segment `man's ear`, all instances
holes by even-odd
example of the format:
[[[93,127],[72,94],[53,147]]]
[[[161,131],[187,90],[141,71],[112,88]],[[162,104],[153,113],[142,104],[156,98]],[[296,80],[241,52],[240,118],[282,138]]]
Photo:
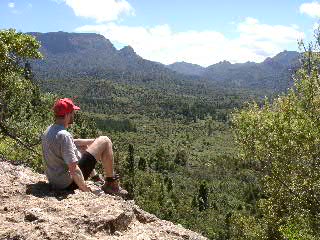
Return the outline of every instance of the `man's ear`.
[[[65,119],[70,118],[71,113],[66,113],[64,117]]]

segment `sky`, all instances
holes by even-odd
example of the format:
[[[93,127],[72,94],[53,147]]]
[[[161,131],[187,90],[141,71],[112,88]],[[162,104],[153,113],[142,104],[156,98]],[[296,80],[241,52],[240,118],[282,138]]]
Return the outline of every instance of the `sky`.
[[[320,1],[299,0],[169,0],[39,0],[0,0],[0,29],[14,28],[18,31],[25,32],[54,32],[58,31],[73,32],[89,32],[102,34],[114,44],[117,49],[130,45],[138,55],[146,59],[167,64],[183,61],[204,66],[208,66],[224,60],[234,63],[240,63],[249,61],[260,62],[268,57],[272,57],[284,50],[299,50],[297,42],[302,39],[307,43],[313,40],[314,32],[318,25],[320,14]]]

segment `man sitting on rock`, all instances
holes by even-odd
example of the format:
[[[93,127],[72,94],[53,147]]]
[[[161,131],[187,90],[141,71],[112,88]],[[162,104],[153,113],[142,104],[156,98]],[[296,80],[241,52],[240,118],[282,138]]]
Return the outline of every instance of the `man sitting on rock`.
[[[94,171],[97,160],[101,160],[105,175],[105,182],[101,189],[107,194],[118,195],[126,198],[127,192],[119,186],[118,175],[115,175],[113,169],[113,153],[111,140],[105,136],[101,136],[95,139],[73,139],[72,135],[65,129],[74,122],[74,112],[81,109],[74,104],[72,100],[68,98],[64,98],[56,101],[53,107],[55,118],[55,123],[47,128],[42,137],[42,145],[45,167],[45,173],[49,182],[54,189],[70,190],[74,190],[78,188],[83,191],[87,192],[92,190],[87,185],[85,181],[89,178],[90,174]],[[80,153],[78,148],[84,150]]]

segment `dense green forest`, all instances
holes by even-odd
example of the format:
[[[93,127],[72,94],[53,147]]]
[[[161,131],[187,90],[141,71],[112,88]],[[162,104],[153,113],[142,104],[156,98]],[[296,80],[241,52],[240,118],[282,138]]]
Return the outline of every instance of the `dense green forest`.
[[[73,97],[83,110],[76,115],[76,121],[71,130],[76,138],[94,137],[100,134],[107,135],[112,139],[114,146],[116,169],[121,175],[123,184],[138,205],[161,218],[174,222],[201,233],[211,239],[319,239],[319,234],[318,165],[319,123],[319,82],[318,73],[319,59],[314,48],[302,59],[303,66],[296,76],[295,88],[273,100],[272,92],[269,100],[261,98],[263,91],[228,88],[206,81],[175,81],[172,77],[167,81],[145,81],[139,78],[135,81],[131,77],[113,80],[113,76],[91,76],[36,79],[28,62],[40,58],[39,44],[32,36],[18,33],[14,30],[1,30],[0,35],[0,156],[5,159],[22,162],[41,172],[42,158],[39,143],[40,134],[53,120],[50,108],[57,97]]]

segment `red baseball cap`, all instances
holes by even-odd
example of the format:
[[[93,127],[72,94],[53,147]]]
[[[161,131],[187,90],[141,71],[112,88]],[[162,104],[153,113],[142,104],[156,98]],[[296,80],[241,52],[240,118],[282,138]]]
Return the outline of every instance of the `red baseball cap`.
[[[69,113],[70,113],[74,110],[80,110],[80,107],[76,106],[71,99],[67,98],[62,98],[64,99],[58,99],[55,103],[53,107],[53,110],[56,116],[64,116]]]

